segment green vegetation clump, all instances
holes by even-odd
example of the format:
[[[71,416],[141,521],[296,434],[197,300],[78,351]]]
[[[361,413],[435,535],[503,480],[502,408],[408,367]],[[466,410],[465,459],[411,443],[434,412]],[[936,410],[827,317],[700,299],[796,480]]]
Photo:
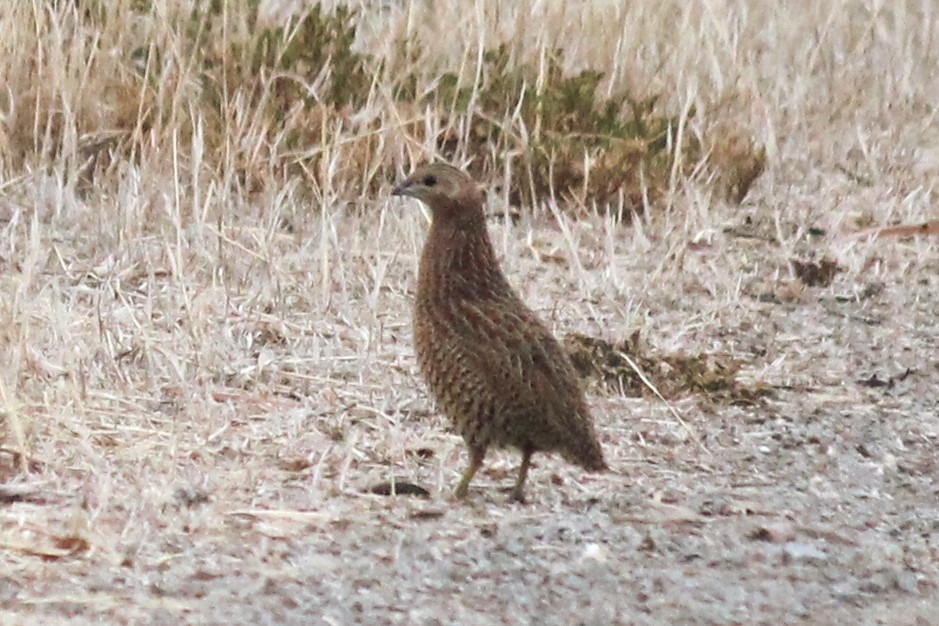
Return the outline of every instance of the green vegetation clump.
[[[299,161],[295,155],[307,153],[305,171],[316,173],[320,154],[319,147],[336,141],[340,132],[349,125],[350,112],[363,106],[372,91],[373,75],[381,69],[373,57],[353,51],[357,30],[356,12],[341,6],[328,13],[317,3],[297,19],[285,25],[269,26],[260,24],[257,0],[250,0],[242,13],[234,16],[222,13],[222,2],[211,2],[203,13],[196,4],[191,17],[190,35],[200,67],[202,104],[214,123],[212,129],[220,145],[231,124],[231,104],[239,98],[246,100],[244,110],[257,111],[254,124],[266,135],[260,145],[264,157],[296,176],[304,169],[291,167]],[[236,153],[241,177],[250,185],[259,151],[255,147]],[[236,30],[226,38],[220,31],[224,27]],[[221,38],[223,45],[212,45]]]
[[[259,0],[249,0],[242,5],[232,6],[226,11],[223,2],[196,3],[182,25],[182,34],[188,41],[188,48],[201,71],[203,93],[207,103],[221,106],[224,99],[244,89],[263,95],[271,113],[275,115],[295,104],[361,105],[367,97],[371,84],[370,66],[374,63],[372,57],[352,51],[357,29],[356,12],[342,6],[328,13],[317,3],[295,21],[273,27],[262,24],[259,19]],[[133,53],[138,56],[147,53],[143,46]],[[146,4],[140,10],[153,11],[152,7]]]
[[[534,204],[551,195],[576,200],[582,205],[606,205],[621,202],[632,211],[643,207],[643,197],[654,200],[667,188],[673,163],[680,155],[686,164],[695,164],[701,157],[701,144],[689,134],[678,144],[678,117],[662,115],[656,112],[657,95],[639,101],[624,94],[610,99],[596,96],[604,74],[590,69],[568,77],[562,72],[563,50],[559,49],[547,56],[545,72],[529,64],[513,64],[508,48],[504,45],[483,54],[482,85],[458,86],[456,74],[444,74],[432,99],[444,110],[452,109],[473,122],[462,150],[476,159],[476,169],[501,171],[506,154],[521,155],[522,176],[517,176],[509,196],[518,204]],[[445,135],[438,144],[445,155],[459,149],[451,135]]]

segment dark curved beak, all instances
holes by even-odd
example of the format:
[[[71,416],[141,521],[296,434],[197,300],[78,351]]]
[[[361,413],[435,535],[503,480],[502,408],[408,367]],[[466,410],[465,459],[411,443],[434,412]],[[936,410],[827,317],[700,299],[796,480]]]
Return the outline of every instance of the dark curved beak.
[[[412,195],[410,187],[411,187],[411,181],[407,179],[397,185],[392,191],[391,196],[410,196]]]

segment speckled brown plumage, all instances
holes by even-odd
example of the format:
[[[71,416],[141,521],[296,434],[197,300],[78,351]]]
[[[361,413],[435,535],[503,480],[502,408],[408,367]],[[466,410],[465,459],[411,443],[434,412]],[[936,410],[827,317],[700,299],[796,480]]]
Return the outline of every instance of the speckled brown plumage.
[[[469,448],[470,460],[454,494],[462,498],[490,446],[512,446],[523,453],[513,498],[523,501],[523,488],[533,452],[558,452],[567,460],[594,472],[607,468],[580,385],[570,360],[545,326],[512,290],[499,266],[485,224],[482,192],[468,175],[448,165],[434,164],[420,167],[392,193],[419,199],[431,208],[432,222],[421,258],[414,315],[414,340],[419,367],[439,408],[451,419]]]

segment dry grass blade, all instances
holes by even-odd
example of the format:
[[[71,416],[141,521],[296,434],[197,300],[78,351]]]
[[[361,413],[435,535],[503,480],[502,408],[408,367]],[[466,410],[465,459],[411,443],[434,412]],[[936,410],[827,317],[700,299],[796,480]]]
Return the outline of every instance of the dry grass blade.
[[[239,509],[225,512],[225,515],[231,517],[244,517],[262,520],[281,520],[304,523],[329,521],[330,517],[326,514],[318,511],[308,511],[277,509]]]
[[[870,238],[874,240],[881,238],[892,237],[911,237],[920,236],[939,235],[939,220],[932,221],[911,225],[898,225],[870,228],[852,234],[851,236],[858,239],[865,238]]]
[[[1,406],[0,410],[3,420],[12,436],[14,447],[14,453],[21,472],[25,475],[29,470],[30,453],[22,423],[19,418],[15,399],[10,398],[5,384],[2,377],[0,377],[0,402]]]
[[[669,412],[680,425],[688,434],[697,447],[709,456],[713,455],[702,442],[694,430],[682,417],[673,404],[668,401],[628,355],[621,351],[617,351],[617,355],[627,363],[641,380],[669,410]]]
[[[76,550],[63,548],[49,547],[39,547],[31,545],[11,543],[9,542],[0,542],[0,550],[6,550],[19,553],[27,556],[38,557],[45,559],[60,559],[72,556],[76,553]]]

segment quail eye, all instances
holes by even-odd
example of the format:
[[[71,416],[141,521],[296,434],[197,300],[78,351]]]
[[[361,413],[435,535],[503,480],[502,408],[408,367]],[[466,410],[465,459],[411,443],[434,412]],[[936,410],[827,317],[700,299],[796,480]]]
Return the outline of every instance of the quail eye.
[[[432,187],[436,185],[437,181],[436,177],[432,175],[427,175],[423,180],[423,184],[428,187]]]

